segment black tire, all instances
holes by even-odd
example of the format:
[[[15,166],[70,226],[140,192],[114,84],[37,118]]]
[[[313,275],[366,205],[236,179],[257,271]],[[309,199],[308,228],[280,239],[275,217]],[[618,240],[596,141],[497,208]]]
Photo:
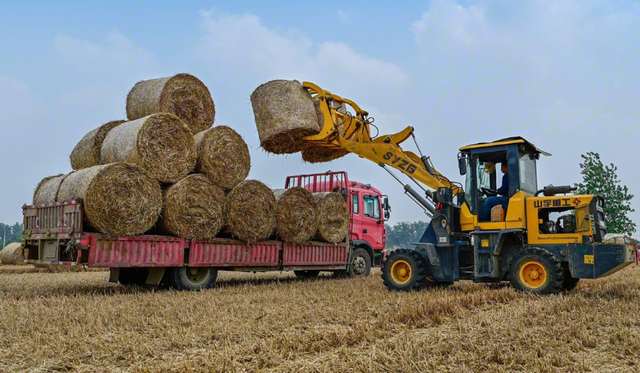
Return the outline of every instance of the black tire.
[[[202,267],[176,267],[167,269],[167,279],[168,285],[174,289],[196,291],[208,288],[214,285],[216,281],[218,273],[218,270],[214,268]]]
[[[386,258],[381,264],[382,274],[381,276],[385,285],[389,290],[398,291],[409,291],[418,290],[429,285],[428,274],[428,266],[427,262],[423,256],[415,250],[403,249],[398,249],[388,254]]]
[[[367,277],[370,275],[372,263],[372,258],[366,250],[362,248],[357,248],[353,253],[352,259],[350,265],[348,266],[347,273],[348,277]]]
[[[319,270],[297,270],[293,272],[296,276],[297,277],[303,279],[307,279],[314,278],[318,276],[320,272]]]
[[[528,292],[541,295],[556,294],[560,291],[563,283],[564,275],[561,263],[551,252],[540,248],[523,248],[513,256],[510,266],[510,272],[509,276],[512,285],[516,290]]]
[[[118,281],[121,285],[126,286],[144,286],[148,275],[148,270],[145,268],[120,268],[119,271]]]
[[[569,291],[574,290],[577,286],[580,280],[580,278],[573,278],[567,266],[563,266],[563,272],[564,278],[562,283],[561,290],[565,291]]]

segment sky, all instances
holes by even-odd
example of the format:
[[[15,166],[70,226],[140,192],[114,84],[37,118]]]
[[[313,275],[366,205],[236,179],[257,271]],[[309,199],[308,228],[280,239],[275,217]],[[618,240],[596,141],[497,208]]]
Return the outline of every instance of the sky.
[[[19,2],[0,0],[0,157],[3,179],[0,183],[0,222],[11,223],[22,220],[21,205],[30,203],[35,186],[43,177],[71,171],[68,156],[79,139],[92,129],[111,120],[125,119],[125,97],[137,81],[188,72],[202,80],[211,91],[216,107],[216,124],[232,126],[247,140],[252,156],[251,178],[262,180],[274,188],[283,187],[286,175],[345,170],[351,179],[374,185],[389,196],[393,211],[390,223],[427,219],[422,210],[403,194],[403,188],[377,165],[352,154],[328,164],[304,164],[299,154],[283,156],[266,153],[260,147],[249,97],[254,89],[268,80],[279,79],[310,81],[338,95],[351,99],[371,114],[382,134],[391,134],[413,125],[421,150],[431,157],[436,168],[452,179],[460,181],[456,158],[460,146],[512,136],[522,136],[554,156],[541,158],[538,164],[538,185],[566,185],[581,181],[580,155],[591,151],[600,153],[603,162],[617,165],[619,178],[636,197],[640,195],[640,173],[637,164],[640,141],[640,1],[547,0],[348,2],[149,1]],[[632,219],[640,224],[640,196],[632,201]],[[405,149],[416,151],[408,141]]]

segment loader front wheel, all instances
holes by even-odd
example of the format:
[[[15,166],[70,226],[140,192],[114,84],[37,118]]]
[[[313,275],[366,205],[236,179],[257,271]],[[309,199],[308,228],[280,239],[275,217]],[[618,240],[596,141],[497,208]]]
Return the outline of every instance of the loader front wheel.
[[[541,295],[554,294],[558,293],[561,289],[563,283],[564,275],[560,261],[549,251],[539,248],[524,248],[517,253],[513,258],[510,267],[510,278],[512,286],[517,290],[530,292]]]
[[[382,265],[382,277],[384,284],[389,290],[402,291],[408,291],[417,290],[425,286],[427,279],[427,262],[420,254],[414,250],[402,249],[398,249],[388,254]]]

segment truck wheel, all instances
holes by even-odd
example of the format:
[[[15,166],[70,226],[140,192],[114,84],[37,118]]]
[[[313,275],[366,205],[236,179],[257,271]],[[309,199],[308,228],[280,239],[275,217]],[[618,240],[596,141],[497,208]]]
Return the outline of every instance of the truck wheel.
[[[294,274],[299,278],[305,279],[314,278],[318,276],[320,272],[319,270],[296,270],[298,271],[294,271]]]
[[[428,285],[428,268],[427,263],[423,256],[414,250],[404,249],[398,249],[391,252],[382,263],[382,277],[384,284],[389,290],[400,291],[410,291],[420,289]]]
[[[580,278],[574,278],[572,277],[570,271],[566,267],[565,265],[564,272],[564,278],[562,283],[561,290],[566,291],[570,291],[576,288],[580,280]]]
[[[126,286],[135,286],[133,285],[141,286],[145,285],[148,273],[147,269],[143,268],[120,268],[119,271],[118,281],[121,285]]]
[[[526,248],[519,251],[512,259],[510,267],[510,278],[512,286],[517,290],[530,292],[541,295],[554,294],[559,292],[563,283],[563,270],[560,262],[553,254],[546,250],[539,248]]]
[[[368,253],[365,249],[359,248],[354,251],[351,264],[348,268],[348,277],[368,277],[370,273],[371,269],[372,260]]]
[[[168,282],[171,287],[180,290],[188,290],[195,291],[208,288],[214,285],[218,274],[218,270],[214,268],[202,267],[175,267],[168,270]]]

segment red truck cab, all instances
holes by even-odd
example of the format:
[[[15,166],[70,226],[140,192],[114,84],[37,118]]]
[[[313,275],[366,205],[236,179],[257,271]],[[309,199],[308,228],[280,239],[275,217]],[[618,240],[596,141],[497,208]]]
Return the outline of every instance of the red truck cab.
[[[382,259],[382,253],[386,245],[386,233],[385,222],[390,218],[390,208],[387,196],[382,194],[379,190],[371,185],[349,180],[347,173],[343,171],[337,172],[329,171],[325,173],[288,176],[285,183],[285,188],[301,186],[315,193],[332,191],[341,193],[348,202],[350,217],[350,241],[352,246],[365,250],[369,257],[369,266],[379,266]]]

